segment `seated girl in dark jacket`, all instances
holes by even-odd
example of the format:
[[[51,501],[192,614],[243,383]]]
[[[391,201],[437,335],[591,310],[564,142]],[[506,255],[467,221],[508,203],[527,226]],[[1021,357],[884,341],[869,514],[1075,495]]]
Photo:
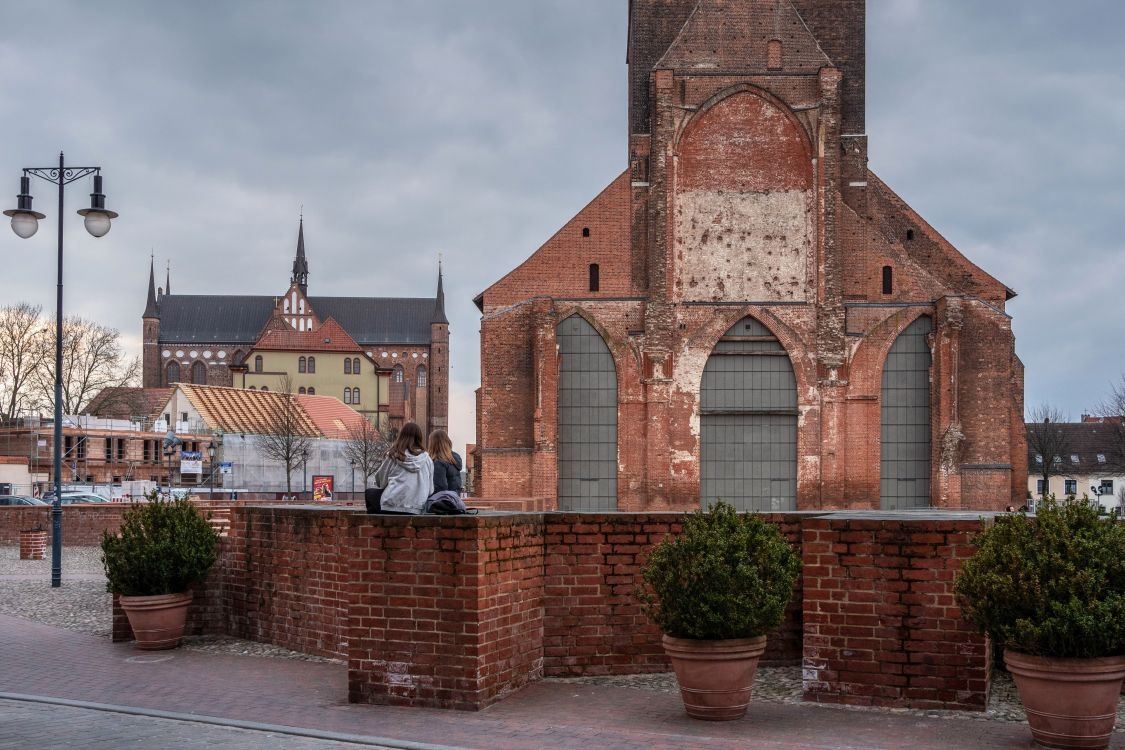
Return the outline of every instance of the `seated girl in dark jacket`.
[[[433,492],[452,491],[460,495],[462,488],[461,472],[462,466],[462,459],[457,453],[452,451],[452,444],[450,438],[444,430],[437,429],[430,433],[428,441],[428,452],[434,463]]]

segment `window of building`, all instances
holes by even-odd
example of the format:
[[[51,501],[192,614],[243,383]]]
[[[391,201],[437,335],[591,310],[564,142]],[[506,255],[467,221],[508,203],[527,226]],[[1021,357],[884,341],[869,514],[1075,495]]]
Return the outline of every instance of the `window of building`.
[[[396,383],[402,383],[404,380],[404,369],[400,366],[396,365],[393,370],[393,381]]]
[[[1045,481],[1042,479],[1038,479],[1036,486],[1036,494],[1041,495],[1041,496],[1045,494]]]
[[[343,394],[343,401],[346,405],[351,403],[351,388],[349,387],[344,389]]]
[[[906,233],[906,237],[907,241],[912,241],[914,238],[914,230],[912,229],[907,229]]]
[[[416,383],[419,388],[423,388],[427,387],[427,372],[425,367],[419,367],[416,373]]]
[[[309,387],[307,391],[308,395],[315,395],[316,393],[315,387]]]
[[[1035,459],[1035,463],[1041,465],[1043,462],[1043,456],[1040,454],[1036,454]]]
[[[300,386],[298,390],[299,395],[303,395],[306,394],[306,389],[304,386]]]
[[[117,451],[116,456],[118,460],[124,460],[126,453],[126,446],[125,439],[119,438],[116,445]]]
[[[263,370],[263,357],[260,355],[256,355],[254,362],[254,371],[260,374]]]
[[[360,388],[353,388],[352,397],[352,402],[354,405],[358,405],[361,403],[360,394]]]
[[[307,373],[316,373],[316,366],[315,357],[309,356],[307,360]]]
[[[891,294],[893,291],[893,269],[890,265],[882,267],[882,294]]]
[[[1077,480],[1070,479],[1066,479],[1064,482],[1064,494],[1069,496],[1073,496],[1077,494]]]
[[[1106,479],[1100,481],[1099,494],[1102,495],[1107,495],[1112,496],[1114,493],[1114,481],[1111,479]]]
[[[351,358],[344,358],[344,374],[352,374],[352,362]]]
[[[82,436],[78,436],[75,451],[77,459],[85,459],[87,456],[87,437],[83,435]]]
[[[589,291],[596,292],[600,290],[600,270],[598,264],[589,264]]]
[[[170,362],[167,367],[167,382],[170,384],[180,382],[180,366],[178,362]]]
[[[197,384],[206,384],[206,368],[203,362],[197,361],[192,365],[191,374],[192,383]]]
[[[142,452],[142,463],[148,463],[151,459],[151,452],[150,448],[151,444],[151,441],[147,439],[143,441]]]
[[[767,47],[767,69],[772,70],[780,70],[782,67],[782,41],[777,39],[768,40]]]
[[[255,386],[253,386],[253,385],[249,387],[249,390],[253,391],[257,390]]]
[[[104,454],[107,461],[111,460],[113,457],[113,439],[107,436],[104,440]]]
[[[260,390],[263,392],[268,392],[269,390],[270,389],[266,386],[262,386]]]
[[[1096,455],[1096,459],[1099,464],[1103,464],[1106,463],[1106,458],[1104,453],[1099,453]]]
[[[1070,456],[1070,460],[1072,464],[1078,464],[1079,462],[1079,456],[1075,454],[1071,454]]]
[[[232,365],[242,365],[244,361],[245,357],[244,353],[240,351],[236,351],[233,356],[232,361]]]
[[[306,373],[306,357],[300,356],[298,362],[298,373]]]
[[[1053,464],[1061,464],[1062,460],[1061,456],[1057,455],[1056,454],[1053,458]]]
[[[353,358],[352,363],[352,374],[359,375],[361,371],[360,366],[360,358]]]

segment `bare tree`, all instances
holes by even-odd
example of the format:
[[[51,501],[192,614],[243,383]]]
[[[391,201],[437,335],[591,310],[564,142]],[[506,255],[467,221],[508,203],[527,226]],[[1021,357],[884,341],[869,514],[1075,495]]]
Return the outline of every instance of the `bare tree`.
[[[258,442],[259,451],[266,458],[281,463],[285,469],[286,477],[286,495],[292,494],[292,472],[306,460],[312,445],[312,439],[306,427],[307,419],[293,394],[292,380],[287,374],[279,377],[279,386],[277,391],[268,397],[269,402],[266,408],[266,427]]]
[[[5,417],[14,418],[37,403],[38,395],[34,388],[35,378],[51,350],[50,345],[53,341],[41,316],[41,307],[23,302],[0,308],[0,391],[2,398],[0,409]]]
[[[1125,373],[1123,373],[1119,381],[1110,385],[1111,391],[1109,397],[1103,400],[1096,410],[1112,430],[1110,447],[1112,454],[1112,463],[1119,468],[1125,468]]]
[[[390,444],[388,437],[378,428],[365,418],[349,428],[344,450],[345,455],[354,466],[359,469],[363,477],[363,487],[366,488],[369,480],[385,457]]]
[[[79,414],[92,397],[106,388],[132,386],[138,382],[141,370],[139,357],[128,359],[121,343],[120,331],[77,316],[65,318],[63,323],[61,380],[62,386],[62,410],[64,414]],[[54,335],[44,337],[43,344],[47,351],[36,371],[35,381],[41,404],[45,409],[53,410],[55,372]]]
[[[1066,456],[1071,453],[1071,442],[1070,435],[1063,426],[1067,419],[1066,415],[1056,407],[1044,403],[1032,408],[1026,422],[1028,446],[1031,452],[1041,458],[1033,461],[1033,468],[1043,480],[1043,494],[1047,494],[1050,476],[1061,474]]]

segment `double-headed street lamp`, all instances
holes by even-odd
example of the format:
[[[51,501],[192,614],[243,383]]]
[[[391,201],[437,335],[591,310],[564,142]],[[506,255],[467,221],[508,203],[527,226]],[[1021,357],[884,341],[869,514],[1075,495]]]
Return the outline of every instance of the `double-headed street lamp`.
[[[12,229],[20,238],[28,239],[36,233],[39,221],[46,218],[44,214],[33,211],[30,190],[30,176],[36,176],[58,186],[57,247],[57,291],[53,446],[55,490],[51,511],[52,525],[52,558],[51,587],[61,586],[61,543],[62,511],[61,507],[62,411],[63,275],[63,234],[64,186],[87,176],[94,175],[94,191],[91,195],[91,207],[77,211],[84,217],[86,230],[94,237],[103,237],[110,229],[112,219],[118,217],[117,213],[106,209],[99,167],[65,167],[64,154],[60,152],[58,167],[24,168],[16,208],[2,212],[11,218]]]

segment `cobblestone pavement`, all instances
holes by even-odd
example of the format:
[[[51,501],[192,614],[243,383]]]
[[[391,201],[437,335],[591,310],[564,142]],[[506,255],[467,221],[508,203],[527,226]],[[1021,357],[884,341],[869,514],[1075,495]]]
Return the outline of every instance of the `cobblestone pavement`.
[[[124,748],[169,749],[214,747],[235,750],[344,750],[357,748],[356,740],[345,742],[293,735],[285,733],[129,714],[64,705],[0,699],[0,750],[38,748],[81,748],[85,750],[118,750]],[[367,747],[388,749],[387,745],[364,743]]]
[[[63,548],[63,586],[57,590],[50,587],[51,561],[20,561],[16,546],[0,546],[0,613],[108,639],[110,604],[98,548]],[[969,720],[976,722],[1026,722],[1014,686],[1005,672],[996,671],[988,712],[899,710],[895,708],[859,708],[833,707],[837,710],[922,717],[926,719]],[[312,661],[329,661],[265,644],[215,636],[185,640],[185,650],[224,654]],[[754,685],[754,702],[802,705],[800,668],[761,668]],[[630,688],[651,694],[675,695],[679,692],[672,674],[575,678],[542,680],[545,685]],[[1118,703],[1117,734],[1125,733],[1125,702]]]

